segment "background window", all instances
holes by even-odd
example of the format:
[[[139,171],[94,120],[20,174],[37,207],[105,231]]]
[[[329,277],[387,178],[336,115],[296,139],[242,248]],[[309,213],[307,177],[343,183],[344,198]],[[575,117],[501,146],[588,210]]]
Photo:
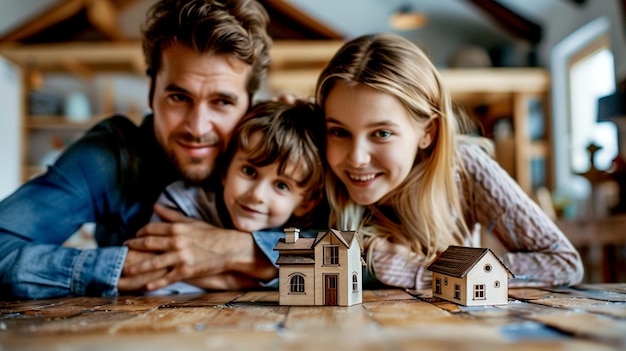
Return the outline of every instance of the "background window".
[[[578,59],[574,58],[569,71],[570,83],[570,105],[571,159],[572,170],[577,173],[582,173],[590,169],[588,148],[588,144],[593,143],[603,148],[595,154],[595,166],[602,171],[608,169],[617,154],[617,134],[615,125],[611,122],[597,122],[598,98],[611,94],[615,91],[615,81],[613,54],[606,46],[587,54]]]

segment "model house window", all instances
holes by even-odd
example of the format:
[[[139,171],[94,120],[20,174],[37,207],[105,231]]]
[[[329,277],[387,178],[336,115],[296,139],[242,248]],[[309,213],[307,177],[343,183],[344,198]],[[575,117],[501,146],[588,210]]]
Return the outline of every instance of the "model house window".
[[[485,264],[484,269],[484,271],[488,273],[491,272],[492,268],[491,264]]]
[[[338,245],[327,245],[325,246],[324,247],[324,265],[338,265],[339,263],[339,249]]]
[[[494,287],[497,288],[501,287],[500,286],[500,282],[501,281],[497,280],[494,282]]]
[[[474,286],[474,300],[484,300],[485,298],[485,285],[483,284],[477,284],[475,285]]]
[[[455,284],[454,287],[454,298],[459,300],[461,299],[460,284]]]
[[[353,273],[352,278],[352,286],[353,292],[355,292],[359,290],[358,287],[358,278],[357,273]]]
[[[303,276],[298,274],[291,277],[290,282],[290,292],[293,293],[301,294],[305,293],[305,281]]]
[[[441,278],[436,278],[435,283],[435,293],[440,294],[441,294],[441,289],[442,291],[441,284]]]
[[[444,279],[444,285],[447,286],[448,284],[448,279],[446,276]]]

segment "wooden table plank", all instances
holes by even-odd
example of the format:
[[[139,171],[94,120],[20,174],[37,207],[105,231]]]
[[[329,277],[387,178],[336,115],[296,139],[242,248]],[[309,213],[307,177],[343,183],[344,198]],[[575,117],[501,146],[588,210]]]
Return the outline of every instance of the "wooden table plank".
[[[12,338],[2,342],[3,350],[12,351],[40,351],[45,350],[66,351],[130,351],[147,350],[151,351],[174,350],[204,350],[255,351],[272,351],[281,350],[276,332],[258,331],[248,331],[244,334],[238,331],[225,330],[194,332],[174,332],[162,330],[154,333],[120,333],[113,335],[106,334],[88,335],[78,334],[69,339],[67,335],[57,336],[48,335],[36,339],[20,337]]]
[[[533,300],[534,304],[556,307],[563,309],[582,311],[581,310],[597,314],[604,314],[610,316],[621,318],[626,318],[626,303],[618,303],[606,302],[593,299],[579,298],[555,298],[551,299],[541,299]]]
[[[224,308],[216,309],[216,314],[209,320],[205,324],[205,328],[215,328],[236,329],[244,332],[250,330],[271,330],[276,331],[285,320],[289,307],[285,306],[251,306],[243,306],[236,308]]]
[[[189,307],[187,308],[160,308],[143,313],[139,316],[116,323],[111,326],[108,331],[109,334],[126,333],[138,333],[170,331],[187,332],[204,329],[205,324],[218,313],[218,309],[200,308]]]
[[[31,337],[36,338],[47,335],[71,335],[97,333],[107,333],[111,326],[116,323],[136,317],[142,313],[138,311],[93,311],[86,313],[82,313],[68,318],[32,320],[23,320],[17,319],[2,321],[6,324],[8,332]]]
[[[143,312],[153,310],[167,304],[192,297],[185,295],[171,295],[169,296],[120,296],[113,299],[110,304],[104,305],[94,308],[94,310],[111,311],[139,311]]]
[[[278,291],[274,290],[269,291],[248,291],[234,299],[232,301],[233,304],[239,304],[237,303],[246,304],[259,304],[278,305],[279,301],[279,295]]]
[[[224,292],[216,292],[208,294],[198,294],[176,295],[177,299],[162,305],[164,307],[206,307],[223,306],[228,304],[243,294],[243,292],[231,291]]]
[[[414,300],[417,298],[405,291],[398,289],[383,289],[381,290],[367,290],[363,291],[362,296],[362,302],[365,303],[375,301],[400,300]]]
[[[599,315],[594,315],[576,311],[557,311],[551,314],[531,315],[528,318],[576,336],[581,336],[592,339],[603,341],[609,344],[617,347],[626,348],[626,321]]]
[[[318,306],[279,306],[277,291],[222,292],[164,296],[122,296],[115,298],[78,298],[0,303],[0,350],[52,350],[93,351],[108,350],[123,351],[200,349],[205,350],[362,350],[412,350],[428,348],[434,350],[482,350],[486,349],[531,350],[626,350],[626,303],[620,302],[626,294],[622,290],[626,284],[612,284],[605,286],[595,285],[553,289],[510,289],[510,303],[502,306],[471,307],[461,306],[433,297],[428,291],[408,292],[400,289],[364,290],[362,304],[346,307]]]

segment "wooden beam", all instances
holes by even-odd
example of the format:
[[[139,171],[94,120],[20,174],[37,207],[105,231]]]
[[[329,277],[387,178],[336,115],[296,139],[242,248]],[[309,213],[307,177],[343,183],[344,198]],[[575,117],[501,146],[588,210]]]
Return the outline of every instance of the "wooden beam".
[[[577,5],[583,5],[588,1],[586,0],[568,0],[571,2]]]
[[[145,64],[143,64],[143,56],[140,42],[125,42],[123,43],[86,43],[46,44],[32,45],[13,47],[0,47],[0,56],[3,56],[19,65],[35,67],[42,70],[46,70],[49,66],[54,66],[66,59],[71,58],[87,66],[95,65],[122,64],[134,67],[141,74],[145,74]]]
[[[345,42],[338,40],[311,40],[303,41],[279,40],[274,42],[270,54],[272,58],[272,69],[280,68],[288,64],[296,66],[324,66]]]
[[[503,28],[512,34],[518,37],[526,40],[534,44],[536,44],[540,42],[542,38],[542,27],[538,24],[524,17],[494,0],[465,0],[482,10],[494,20]]]
[[[90,80],[94,76],[94,72],[88,66],[76,59],[72,57],[68,57],[61,60],[61,65],[70,72],[76,75],[81,77],[86,80]]]
[[[270,23],[270,27],[289,29],[293,31],[294,27],[300,27],[310,32],[315,33],[318,39],[341,39],[344,37],[334,29],[314,18],[305,12],[295,6],[284,0],[259,0],[270,14],[271,19]],[[305,38],[286,38],[282,37],[278,39],[307,39]],[[291,22],[289,23],[278,23],[280,22]]]
[[[62,2],[32,19],[23,25],[13,30],[3,38],[0,38],[0,42],[15,42],[35,34],[72,16],[78,13],[85,5],[85,0],[67,0]]]
[[[119,10],[122,10],[139,1],[137,0],[110,0],[113,5]]]
[[[118,41],[122,41],[125,40],[124,36],[118,31],[118,14],[117,9],[110,0],[91,0],[87,5],[87,17],[90,23],[111,39]]]

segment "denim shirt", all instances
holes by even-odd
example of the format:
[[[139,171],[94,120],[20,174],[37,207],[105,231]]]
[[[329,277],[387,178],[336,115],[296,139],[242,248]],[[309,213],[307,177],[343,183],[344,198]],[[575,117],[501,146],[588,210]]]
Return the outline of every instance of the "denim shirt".
[[[67,296],[113,296],[118,293],[117,287],[128,248],[122,245],[124,241],[135,236],[136,232],[150,220],[154,204],[166,186],[180,177],[155,139],[152,115],[146,117],[139,128],[126,117],[116,116],[100,122],[67,149],[54,165],[49,167],[46,173],[26,183],[0,203],[0,298],[17,298],[28,299]],[[98,244],[98,249],[78,249],[61,246],[83,223],[95,222],[95,237]],[[251,233],[255,243],[271,262],[275,264],[278,254],[273,248],[278,240],[285,235],[282,231],[264,231]],[[262,285],[276,287],[278,281],[274,279]]]
[[[122,243],[149,221],[153,205],[166,185],[176,180],[177,176],[154,136],[152,116],[147,116],[140,127],[123,116],[115,116],[97,124],[69,148],[46,173],[29,181],[0,203],[0,296],[4,298],[45,298],[61,296],[84,295],[110,296],[117,294],[117,285],[127,252]],[[83,223],[96,223],[95,235],[99,248],[83,250],[61,246]]]

